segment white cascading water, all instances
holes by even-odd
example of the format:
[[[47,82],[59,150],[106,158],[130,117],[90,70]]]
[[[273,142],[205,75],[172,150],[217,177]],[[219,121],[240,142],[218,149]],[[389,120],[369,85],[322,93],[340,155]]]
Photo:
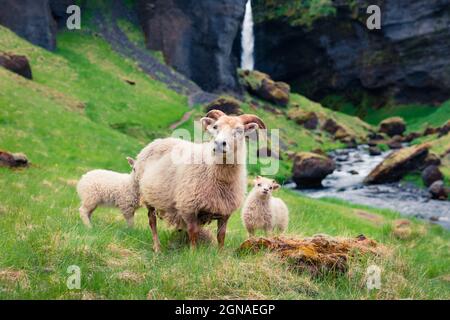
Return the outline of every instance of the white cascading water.
[[[252,0],[248,0],[246,4],[245,14],[243,23],[242,27],[241,42],[242,51],[241,60],[241,69],[248,70],[253,70],[254,66],[254,42],[253,21],[251,1]]]

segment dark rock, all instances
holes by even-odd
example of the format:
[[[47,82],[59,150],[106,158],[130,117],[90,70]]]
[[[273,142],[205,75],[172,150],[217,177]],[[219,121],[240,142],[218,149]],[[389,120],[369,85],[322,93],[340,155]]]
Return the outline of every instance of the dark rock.
[[[403,138],[403,141],[409,143],[418,138],[422,135],[421,134],[417,132],[412,132],[408,134]]]
[[[426,127],[426,128],[423,133],[423,136],[426,136],[436,134],[439,132],[439,128],[429,127],[430,126]]]
[[[380,140],[383,140],[385,138],[382,134],[374,132],[372,132],[367,135],[368,140],[376,141]]]
[[[296,122],[297,124],[302,125],[307,129],[311,130],[315,130],[317,127],[319,123],[319,119],[316,113],[311,111],[306,111],[302,109],[299,107],[295,108],[293,108],[289,110],[288,114],[288,118]]]
[[[351,170],[347,172],[353,175],[358,175],[359,173],[359,172],[355,170]]]
[[[448,198],[449,191],[448,188],[446,188],[442,180],[438,180],[440,181],[435,181],[429,188],[428,190],[430,193],[432,199],[441,200],[447,200]]]
[[[221,97],[217,99],[208,104],[205,108],[206,113],[207,112],[213,110],[213,109],[220,110],[228,115],[237,115],[242,114],[242,111],[240,107],[241,103],[239,100],[229,97]]]
[[[442,173],[437,166],[433,165],[430,165],[423,170],[421,176],[424,183],[427,187],[431,186],[435,181],[442,180],[444,178]]]
[[[288,16],[281,15],[278,19],[276,14],[267,19],[255,19],[255,38],[256,66],[262,71],[269,73],[275,78],[291,83],[294,91],[300,91],[315,100],[320,100],[324,97],[331,94],[347,95],[358,103],[365,97],[364,93],[383,99],[385,103],[393,100],[396,103],[441,103],[450,98],[450,73],[444,71],[443,66],[450,65],[450,57],[446,43],[449,37],[450,11],[450,2],[446,0],[372,0],[358,0],[352,1],[334,0],[329,2],[336,8],[336,13],[315,21],[309,28],[301,24],[301,20],[293,18],[294,23],[290,23],[291,10]],[[381,9],[381,30],[369,30],[366,26],[367,15],[366,10],[370,4],[379,5]],[[275,12],[277,8],[267,8],[267,1],[254,1],[254,17],[263,16],[268,9]],[[279,0],[272,3],[285,3]]]
[[[337,130],[338,130],[340,126],[338,124],[334,119],[330,118],[326,120],[322,127],[323,130],[331,134],[335,134]]]
[[[356,139],[354,137],[348,136],[350,137],[346,137],[340,140],[342,142],[345,144],[346,148],[351,149],[356,149],[358,145]]]
[[[29,163],[27,158],[25,154],[19,153],[10,153],[6,151],[1,151],[0,149],[0,166],[7,167],[27,167]]]
[[[403,119],[399,117],[393,117],[384,120],[380,123],[379,127],[379,131],[382,133],[386,133],[388,136],[393,137],[397,135],[402,135],[403,133],[406,129],[406,125]]]
[[[441,165],[441,160],[439,157],[439,156],[432,152],[429,152],[427,156],[424,160],[419,169],[424,169],[429,166],[437,166]]]
[[[7,69],[28,79],[32,79],[32,73],[30,65],[28,60],[25,56],[17,55],[7,53],[1,54],[0,52],[0,66],[1,66]]]
[[[392,153],[388,156],[376,167],[372,171],[363,181],[367,184],[378,184],[394,182],[398,181],[406,174],[419,168],[428,154],[429,145],[425,144],[420,145],[404,148]]]
[[[376,147],[378,144],[378,142],[373,140],[369,140],[367,143],[369,147]]]
[[[401,149],[403,146],[401,140],[395,139],[391,139],[391,140],[387,142],[387,144],[389,148],[394,150],[399,149]]]
[[[296,184],[298,188],[315,188],[323,186],[321,183],[324,178],[335,170],[336,166],[334,161],[326,157],[313,153],[304,152],[300,152],[295,156],[293,166],[293,180]]]
[[[289,103],[290,87],[287,83],[281,82],[277,82],[271,79],[269,75],[258,71],[240,70],[239,73],[240,82],[251,94],[255,94],[261,98],[274,103],[281,106],[285,106]]]
[[[34,44],[50,50],[54,50],[56,46],[56,23],[52,15],[50,7],[49,0],[23,0],[19,1],[15,0],[3,0],[0,5],[0,24],[7,27],[23,38]]]
[[[239,91],[239,87],[236,74],[236,70],[238,66],[238,60],[231,55],[234,43],[238,37],[244,14],[246,0],[227,0],[223,1],[209,0],[139,0],[137,5],[139,18],[145,35],[148,48],[154,50],[162,51],[168,64],[172,66],[179,72],[196,82],[203,90],[217,92]]]
[[[448,120],[446,124],[445,124],[441,127],[439,128],[438,137],[441,137],[449,133],[450,131],[450,120]]]
[[[373,156],[377,156],[382,154],[382,152],[379,147],[375,146],[371,147],[370,146],[368,150],[369,154],[369,155]]]

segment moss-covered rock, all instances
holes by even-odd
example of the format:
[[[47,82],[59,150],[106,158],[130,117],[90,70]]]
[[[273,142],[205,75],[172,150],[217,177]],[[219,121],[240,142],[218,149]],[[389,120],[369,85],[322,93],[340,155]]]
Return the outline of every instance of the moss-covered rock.
[[[382,162],[365,178],[364,182],[367,184],[377,184],[395,182],[401,179],[406,174],[419,168],[428,154],[430,145],[426,144],[422,144],[402,149],[392,153]]]
[[[391,137],[393,137],[397,135],[401,135],[405,132],[406,128],[406,124],[402,117],[392,117],[384,120],[380,123],[379,130],[381,133],[385,133]]]
[[[336,166],[335,162],[331,159],[325,156],[314,153],[308,152],[301,152],[296,154],[293,163],[293,177],[292,177],[298,188],[315,188],[323,186],[321,183],[324,178],[335,170]]]
[[[214,109],[219,110],[227,114],[228,115],[237,115],[242,114],[242,111],[240,107],[242,103],[238,100],[232,97],[220,97],[205,106],[205,111],[208,112]]]
[[[297,124],[302,125],[306,128],[312,130],[316,129],[319,123],[319,118],[318,116],[315,112],[311,111],[306,111],[300,108],[301,107],[297,107],[295,108],[291,108],[288,112],[288,118],[296,122]]]
[[[287,83],[281,82],[277,82],[271,79],[269,75],[258,71],[243,70],[239,70],[238,74],[239,74],[241,84],[250,92],[248,93],[254,94],[265,100],[275,103],[281,106],[285,106],[289,103],[290,87]]]

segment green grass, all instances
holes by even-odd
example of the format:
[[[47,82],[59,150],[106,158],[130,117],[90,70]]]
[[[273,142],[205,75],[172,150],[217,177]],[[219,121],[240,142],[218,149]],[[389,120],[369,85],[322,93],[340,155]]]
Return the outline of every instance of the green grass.
[[[185,99],[142,73],[134,64],[113,53],[107,44],[100,39],[81,34],[63,34],[59,39],[59,49],[54,54],[34,47],[0,27],[0,46],[10,51],[25,54],[31,59],[35,79],[29,81],[0,68],[0,149],[27,153],[32,164],[30,168],[20,170],[0,169],[0,221],[0,299],[94,299],[166,299],[216,298],[269,299],[375,299],[412,298],[421,299],[450,299],[450,286],[448,279],[450,272],[450,234],[440,227],[413,221],[413,236],[405,240],[399,240],[392,235],[392,222],[400,216],[390,211],[369,209],[334,200],[315,200],[300,196],[291,191],[281,190],[278,194],[289,205],[291,216],[289,235],[309,236],[319,232],[337,236],[355,236],[361,233],[382,243],[392,251],[390,255],[350,261],[350,273],[343,275],[327,275],[315,279],[310,274],[294,272],[270,254],[238,255],[236,249],[246,236],[237,211],[231,218],[224,252],[218,252],[215,246],[203,246],[193,251],[176,241],[176,235],[162,223],[158,223],[163,252],[157,255],[151,251],[152,242],[144,209],[137,212],[136,229],[130,230],[116,209],[99,209],[94,213],[92,230],[85,229],[76,211],[79,205],[74,185],[82,173],[94,168],[104,168],[125,172],[129,170],[125,157],[136,154],[152,136],[168,136],[168,124],[176,121],[187,108]],[[271,127],[286,126],[284,135],[299,143],[298,149],[315,147],[311,137],[292,122],[264,111],[257,111]],[[382,267],[382,290],[368,291],[364,284],[365,270],[371,263]],[[81,267],[81,290],[67,290],[66,283],[68,276],[67,269],[71,264]],[[379,225],[356,214],[360,209],[383,217]],[[132,131],[114,127],[118,123],[136,123],[139,129]],[[135,80],[137,86],[130,86],[122,81],[123,77]],[[333,147],[331,140],[325,138],[325,147]],[[81,102],[86,109],[79,108]]]
[[[372,125],[377,126],[383,120],[390,117],[402,117],[407,124],[407,132],[422,132],[427,126],[436,127],[441,126],[447,122],[450,118],[450,100],[445,102],[438,106],[434,106],[415,104],[397,105],[393,104],[375,109],[373,105],[373,99],[366,98],[358,107],[341,96],[335,95],[331,95],[324,98],[321,102],[325,107],[350,115],[357,116]]]

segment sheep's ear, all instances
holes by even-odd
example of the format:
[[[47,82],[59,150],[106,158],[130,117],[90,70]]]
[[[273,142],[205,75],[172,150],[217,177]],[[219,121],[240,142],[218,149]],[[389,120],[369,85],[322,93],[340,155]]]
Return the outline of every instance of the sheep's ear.
[[[208,126],[212,125],[216,120],[213,119],[208,117],[204,117],[200,119],[201,125],[202,123],[202,127],[205,131],[206,130]]]
[[[126,157],[127,160],[130,166],[133,167],[135,163],[135,160],[134,159],[130,157]]]
[[[259,125],[257,123],[253,122],[245,124],[244,129],[246,135],[248,135],[255,131],[259,128]]]
[[[278,183],[274,182],[272,186],[274,191],[275,190],[276,190],[280,188],[280,185]]]

